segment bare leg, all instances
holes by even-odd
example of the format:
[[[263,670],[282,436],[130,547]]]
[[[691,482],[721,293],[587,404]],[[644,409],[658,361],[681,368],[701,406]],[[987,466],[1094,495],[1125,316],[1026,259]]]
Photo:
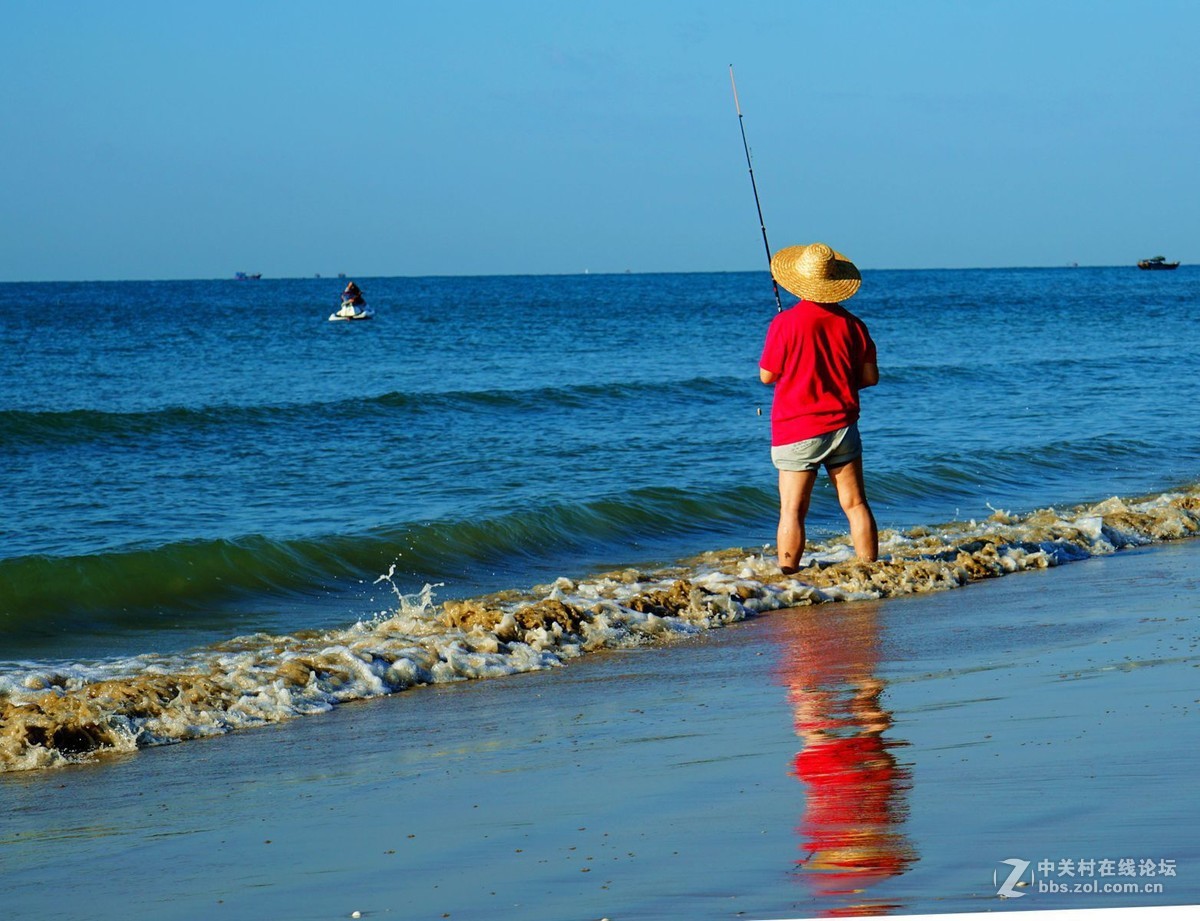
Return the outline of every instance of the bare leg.
[[[777,533],[777,549],[779,566],[785,575],[798,571],[805,544],[805,528],[804,523],[818,471],[795,471],[779,470],[780,515]]]
[[[868,561],[876,561],[878,554],[878,538],[876,522],[867,500],[861,457],[856,460],[827,470],[836,489],[840,504],[847,518],[856,554],[859,558]]]

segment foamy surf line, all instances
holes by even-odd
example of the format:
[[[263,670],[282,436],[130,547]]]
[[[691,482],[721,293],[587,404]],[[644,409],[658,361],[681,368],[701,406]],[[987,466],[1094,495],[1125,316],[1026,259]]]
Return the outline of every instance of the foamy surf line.
[[[279,636],[256,634],[181,655],[150,655],[58,666],[21,665],[0,675],[0,772],[47,768],[329,711],[340,703],[392,694],[417,685],[503,676],[559,666],[591,651],[669,642],[770,611],[807,604],[892,597],[961,587],[973,581],[1075,561],[1127,548],[1195,536],[1200,530],[1200,486],[1138,501],[1115,499],[1062,512],[1047,508],[1023,516],[997,510],[989,519],[882,533],[880,562],[859,563],[844,539],[809,547],[808,566],[793,576],[781,576],[767,547],[755,552],[736,549],[707,553],[668,568],[645,572],[632,569],[464,600],[435,601],[433,585],[414,595],[398,594],[397,608],[344,629]]]

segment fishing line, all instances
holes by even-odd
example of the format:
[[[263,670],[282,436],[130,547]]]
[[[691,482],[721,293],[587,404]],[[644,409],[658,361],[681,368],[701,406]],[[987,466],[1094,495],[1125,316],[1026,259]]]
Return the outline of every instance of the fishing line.
[[[739,102],[734,77],[733,65],[729,66],[731,83],[745,154],[761,230],[768,263],[768,269],[770,273],[771,251],[769,245],[759,197],[754,176],[750,152],[744,127],[744,121]],[[778,285],[772,273],[772,283],[778,312],[782,312],[782,307]]]

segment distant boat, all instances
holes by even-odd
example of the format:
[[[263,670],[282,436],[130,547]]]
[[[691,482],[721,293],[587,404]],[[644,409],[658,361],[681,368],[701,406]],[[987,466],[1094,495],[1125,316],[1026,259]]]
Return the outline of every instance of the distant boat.
[[[1180,261],[1168,263],[1163,256],[1159,255],[1152,258],[1139,261],[1137,265],[1139,269],[1148,270],[1172,270],[1178,268]]]
[[[261,273],[248,274],[239,270],[235,275],[235,280],[256,280],[261,279],[262,275]]]

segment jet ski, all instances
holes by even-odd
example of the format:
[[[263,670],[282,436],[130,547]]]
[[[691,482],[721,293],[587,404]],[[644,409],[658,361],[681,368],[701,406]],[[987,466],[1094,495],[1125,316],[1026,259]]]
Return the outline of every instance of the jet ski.
[[[369,320],[375,316],[374,310],[365,304],[355,305],[351,300],[343,300],[339,309],[328,317],[329,321],[346,321]]]

